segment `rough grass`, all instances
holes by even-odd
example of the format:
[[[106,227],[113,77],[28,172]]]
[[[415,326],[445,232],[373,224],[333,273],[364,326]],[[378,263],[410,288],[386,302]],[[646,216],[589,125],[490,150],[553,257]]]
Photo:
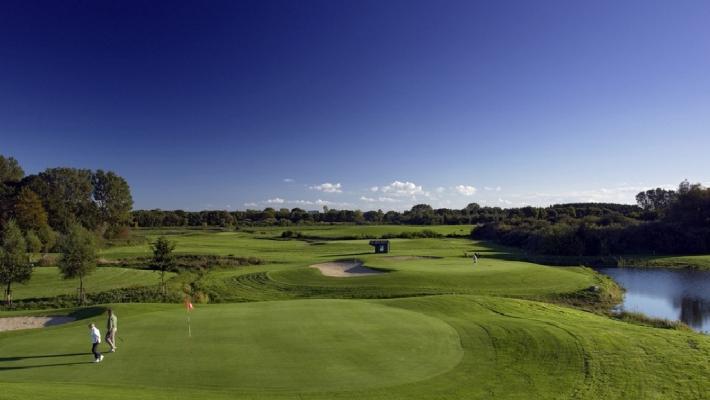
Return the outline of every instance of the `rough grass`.
[[[119,288],[145,286],[152,286],[159,283],[159,273],[154,271],[129,269],[103,266],[98,268],[90,275],[84,279],[84,285],[87,293],[95,293]],[[18,300],[32,298],[44,298],[62,295],[76,295],[79,284],[79,279],[66,280],[61,278],[59,271],[56,267],[36,267],[33,272],[32,278],[28,284],[19,284],[13,285],[13,298]],[[171,273],[167,273],[166,279],[175,275]]]

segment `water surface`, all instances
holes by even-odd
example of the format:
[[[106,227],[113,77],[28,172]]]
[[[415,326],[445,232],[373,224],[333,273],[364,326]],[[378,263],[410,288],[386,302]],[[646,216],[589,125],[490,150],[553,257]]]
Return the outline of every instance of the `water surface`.
[[[685,269],[645,268],[597,268],[598,271],[611,277],[626,289],[625,298],[620,307],[626,311],[640,312],[651,317],[682,321],[697,331],[710,333],[710,271],[705,271]]]

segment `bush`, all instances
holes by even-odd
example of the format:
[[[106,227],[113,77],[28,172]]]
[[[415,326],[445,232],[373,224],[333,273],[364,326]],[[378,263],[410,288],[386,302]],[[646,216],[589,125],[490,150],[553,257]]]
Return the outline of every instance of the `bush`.
[[[625,322],[645,326],[647,326],[664,329],[670,329],[688,331],[693,331],[687,325],[680,321],[674,321],[666,319],[653,318],[645,315],[645,314],[637,312],[630,312],[624,311],[614,315],[615,318]]]

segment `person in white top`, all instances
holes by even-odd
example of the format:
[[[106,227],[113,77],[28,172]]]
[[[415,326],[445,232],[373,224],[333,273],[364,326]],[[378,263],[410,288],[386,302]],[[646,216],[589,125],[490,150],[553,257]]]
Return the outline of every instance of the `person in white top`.
[[[101,342],[101,335],[99,329],[92,323],[88,325],[90,330],[90,335],[92,342],[92,352],[94,356],[94,362],[97,363],[102,361],[104,357],[98,350],[98,346]]]

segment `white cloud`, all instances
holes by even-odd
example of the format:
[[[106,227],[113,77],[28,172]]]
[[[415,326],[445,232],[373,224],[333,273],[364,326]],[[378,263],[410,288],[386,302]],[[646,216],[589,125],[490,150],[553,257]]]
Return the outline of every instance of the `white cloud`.
[[[277,197],[275,198],[269,199],[264,203],[271,204],[282,204],[286,201],[284,199]]]
[[[339,182],[334,184],[328,182],[318,185],[310,186],[309,188],[313,190],[316,190],[321,191],[327,193],[341,193],[342,191],[342,186]]]
[[[498,201],[500,204],[509,205],[513,204],[512,201],[507,200],[500,198],[498,198]]]
[[[291,178],[285,178],[284,177],[283,182],[288,183],[293,183],[295,180]]]
[[[417,194],[424,194],[423,190],[421,186],[409,181],[403,182],[396,180],[389,185],[384,186],[378,189],[383,193],[390,194],[396,196],[413,196]]]
[[[313,205],[314,203],[314,202],[306,200],[289,200],[288,202],[289,204],[308,205]]]
[[[477,190],[475,187],[468,185],[457,185],[455,188],[456,191],[461,194],[465,196],[471,196],[475,194]]]
[[[353,206],[353,204],[345,202],[335,202],[326,200],[318,199],[313,203],[316,205],[323,206],[327,206],[346,207]]]
[[[484,189],[486,191],[495,191],[499,192],[503,189],[499,186],[495,187],[491,187],[485,186]]]
[[[379,188],[378,186],[372,186],[370,189],[370,191],[375,192],[377,192]]]
[[[445,188],[440,186],[441,187],[438,187],[434,190],[438,193],[442,193],[446,190]]]
[[[249,203],[244,203],[244,206],[247,207],[258,207],[258,204],[253,202],[247,202]]]
[[[635,197],[637,193],[658,187],[666,189],[674,189],[675,185],[666,184],[662,185],[644,186],[646,185],[628,185],[612,187],[605,187],[594,189],[588,189],[559,192],[537,192],[529,194],[517,194],[512,196],[522,200],[521,204],[539,206],[546,206],[554,204],[583,202],[608,203],[635,204]]]
[[[360,200],[371,203],[373,202],[388,203],[393,203],[401,201],[399,200],[394,198],[383,196],[376,198],[362,196],[361,195]]]

